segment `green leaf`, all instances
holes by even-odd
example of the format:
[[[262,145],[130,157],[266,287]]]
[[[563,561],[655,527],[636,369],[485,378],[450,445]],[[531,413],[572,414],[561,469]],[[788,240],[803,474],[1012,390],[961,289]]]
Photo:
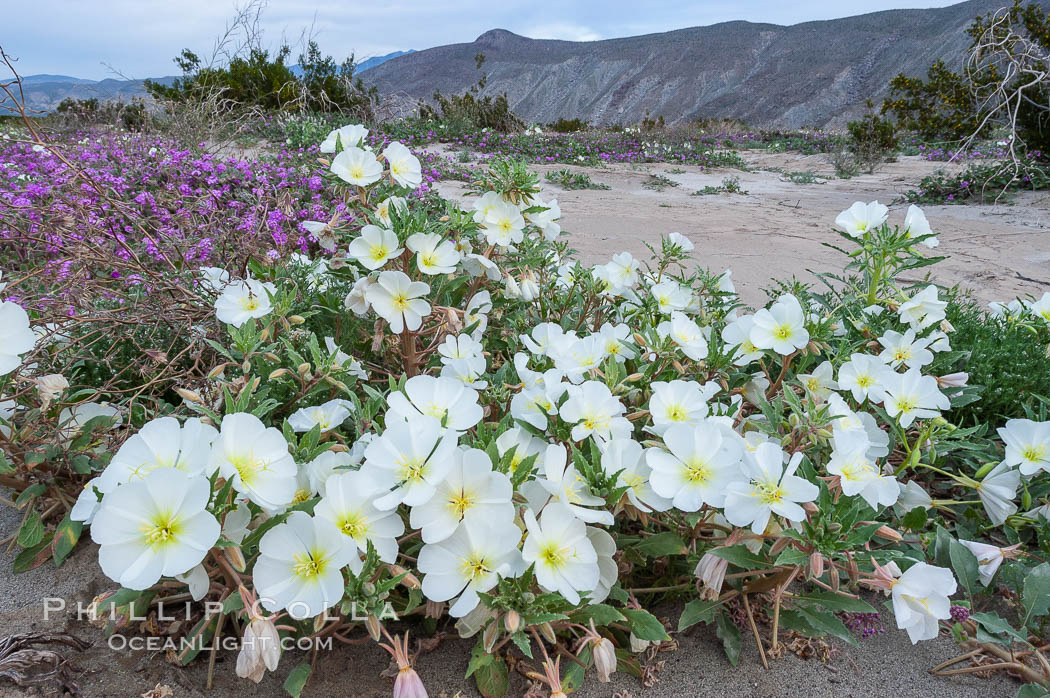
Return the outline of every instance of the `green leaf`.
[[[16,472],[14,467],[10,465],[3,451],[0,451],[0,475],[5,475],[12,474]]]
[[[283,685],[285,691],[294,698],[299,698],[303,690],[311,675],[311,665],[307,662],[302,662],[295,667],[289,674]]]
[[[659,642],[670,639],[663,626],[657,618],[645,610],[639,609],[623,609],[622,612],[626,617],[630,630],[640,639]]]
[[[51,536],[47,536],[41,541],[32,547],[22,550],[17,556],[13,564],[13,572],[18,574],[38,567],[51,557],[51,552],[50,548]]]
[[[18,544],[25,548],[30,548],[40,543],[44,536],[44,530],[43,525],[38,514],[34,509],[29,512],[18,533],[17,540]]]
[[[1021,643],[1028,644],[1027,636],[1014,628],[1005,620],[993,613],[987,612],[970,614],[970,618],[978,624],[980,630],[982,629],[993,635],[1006,635]],[[990,638],[996,642],[1003,643],[1002,639],[998,638]],[[977,638],[979,642],[988,641],[988,639]]]
[[[1046,614],[1050,608],[1050,563],[1044,562],[1030,571],[1025,578],[1021,601],[1026,613],[1024,625],[1027,625],[1029,620],[1034,616],[1038,617]]]
[[[747,570],[768,567],[768,564],[764,558],[752,552],[743,544],[732,545],[732,546],[713,548],[707,552],[711,554],[726,560],[732,564]]]
[[[924,507],[918,506],[907,512],[901,520],[902,525],[909,530],[918,531],[925,527],[928,520],[928,512]]]
[[[509,688],[509,673],[505,662],[499,656],[492,656],[492,660],[478,667],[474,674],[475,682],[480,693],[487,698],[498,698],[506,695]]]
[[[830,611],[841,611],[859,613],[877,613],[876,609],[863,600],[827,591],[816,591],[796,598],[797,601],[817,604]]]
[[[38,496],[46,492],[46,485],[43,483],[37,483],[22,491],[16,499],[14,503],[17,508],[22,509],[24,505],[31,501]]]
[[[72,521],[67,513],[67,515],[56,528],[52,546],[53,554],[53,558],[56,566],[60,566],[71,553],[75,547],[81,535],[83,527],[83,523],[78,521]]]
[[[239,593],[233,593],[224,600],[222,608],[222,612],[228,614],[234,611],[244,608],[243,599]]]
[[[716,634],[722,640],[724,650],[728,659],[732,666],[737,666],[739,659],[741,648],[741,632],[728,616],[728,613],[720,613],[717,617]]]
[[[979,566],[976,556],[964,545],[953,538],[949,540],[948,548],[950,561],[957,577],[965,589],[968,598],[972,599],[979,575]]]
[[[645,538],[634,547],[643,555],[647,557],[663,557],[673,555],[681,555],[686,553],[686,546],[684,541],[675,532],[667,531],[653,536],[649,536]]]
[[[699,600],[693,600],[687,603],[679,620],[678,627],[678,631],[680,632],[700,622],[709,623],[714,619],[715,613],[718,607],[722,605],[722,601],[714,600],[705,601]]]
[[[511,639],[521,652],[530,659],[533,657],[531,646],[531,641],[530,637],[520,630],[511,635]]]
[[[1015,698],[1045,698],[1050,695],[1046,688],[1036,683],[1029,683],[1021,687],[1018,691]]]
[[[575,611],[571,615],[571,619],[576,622],[586,626],[592,619],[597,627],[620,621],[626,621],[625,616],[617,609],[606,604],[592,604],[581,608]]]
[[[571,693],[577,690],[584,684],[586,669],[591,664],[592,656],[590,645],[587,645],[582,648],[577,657],[580,663],[569,661],[563,664],[562,690],[567,693]]]
[[[803,564],[807,562],[809,556],[805,552],[793,547],[787,548],[779,555],[774,563],[775,566],[795,566]]]
[[[819,611],[811,607],[800,605],[794,609],[815,629],[821,634],[831,635],[853,645],[859,644],[839,618],[831,612]]]

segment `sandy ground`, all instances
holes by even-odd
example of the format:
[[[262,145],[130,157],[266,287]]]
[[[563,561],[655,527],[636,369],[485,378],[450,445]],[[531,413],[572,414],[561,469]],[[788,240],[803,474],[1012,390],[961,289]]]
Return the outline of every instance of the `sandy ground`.
[[[600,168],[569,167],[612,189],[567,191],[543,179],[542,198],[556,197],[563,212],[562,224],[585,263],[603,263],[615,252],[627,250],[637,257],[649,257],[644,242],[657,243],[661,235],[676,231],[688,236],[697,245],[693,255],[699,265],[717,271],[730,267],[738,289],[746,302],[763,304],[770,279],[816,281],[810,272],[839,272],[846,257],[823,244],[844,242],[832,229],[834,218],[856,200],[877,200],[891,206],[890,222],[902,223],[908,205],[891,203],[944,163],[929,162],[916,157],[903,157],[872,174],[838,180],[822,155],[742,153],[752,171],[714,170],[664,164],[614,165]],[[927,270],[933,282],[948,286],[961,283],[982,301],[1007,300],[1026,294],[1040,295],[1050,288],[1050,192],[1016,194],[1011,204],[927,206],[923,208],[942,245],[933,253],[950,257]],[[726,176],[737,176],[746,194],[692,195],[704,186],[718,186]],[[819,184],[796,184],[785,179],[782,172],[812,171],[825,176]],[[657,192],[642,186],[651,173],[662,175],[679,184]],[[440,190],[447,196],[461,197],[465,189],[456,183],[443,183]],[[563,169],[565,165],[534,166],[541,172]]]
[[[839,240],[829,229],[836,214],[857,199],[891,202],[938,164],[905,157],[874,174],[847,180],[834,180],[821,156],[746,154],[752,172],[653,165],[579,169],[612,189],[565,191],[544,180],[544,198],[557,197],[564,213],[562,223],[586,263],[600,262],[624,248],[637,256],[647,255],[643,242],[658,242],[659,235],[678,230],[695,241],[697,263],[716,270],[730,268],[746,302],[761,303],[770,278],[814,280],[808,270],[838,270],[844,258],[821,244]],[[788,655],[763,670],[754,644],[745,633],[740,666],[730,667],[713,632],[704,626],[677,636],[678,650],[659,654],[656,686],[646,688],[636,679],[618,673],[610,685],[590,680],[577,695],[588,697],[625,697],[703,696],[745,698],[784,696],[915,698],[933,696],[980,698],[1014,695],[1019,684],[1002,675],[987,680],[969,676],[946,678],[929,675],[928,668],[958,654],[949,637],[912,647],[887,612],[883,622],[887,632],[854,648],[835,642],[835,652],[828,663]],[[269,675],[257,686],[235,677],[233,653],[219,653],[216,664],[216,684],[210,694],[204,691],[207,657],[182,670],[167,663],[161,653],[114,651],[96,629],[66,613],[43,620],[43,597],[65,598],[71,610],[113,585],[98,570],[95,546],[87,541],[61,569],[49,564],[20,576],[11,574],[12,553],[0,555],[0,635],[37,630],[66,630],[95,643],[88,651],[73,657],[84,696],[138,696],[159,683],[172,687],[175,696],[283,696],[282,681],[303,656],[295,650],[284,657],[277,675]],[[1050,194],[1016,196],[1013,205],[927,207],[927,215],[943,242],[938,252],[951,257],[930,270],[934,282],[963,285],[984,302],[1050,290]],[[387,656],[373,644],[321,653],[307,695],[390,696],[391,681],[380,675],[389,665]],[[432,696],[477,696],[471,680],[463,680],[472,643],[450,639],[418,659],[417,667]],[[690,196],[693,191],[736,174],[748,195]],[[775,169],[829,174],[824,184],[798,185],[785,180]],[[0,503],[0,537],[6,537],[18,527],[19,513]],[[649,173],[661,174],[679,183],[660,192],[642,186]],[[0,696],[46,695],[17,688],[0,678]],[[513,674],[510,696],[521,696],[527,688],[524,678]],[[442,184],[443,194],[461,196],[462,186]],[[894,206],[893,220],[901,220],[905,206]],[[671,608],[663,614],[676,623],[679,610]],[[557,167],[536,167],[543,172]]]

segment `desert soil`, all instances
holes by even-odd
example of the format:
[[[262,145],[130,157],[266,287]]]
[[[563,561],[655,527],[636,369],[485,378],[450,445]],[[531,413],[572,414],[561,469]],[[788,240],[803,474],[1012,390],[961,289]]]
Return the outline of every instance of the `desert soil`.
[[[751,171],[709,170],[660,164],[569,169],[584,171],[611,190],[564,191],[544,180],[543,198],[557,197],[563,211],[562,224],[586,263],[602,262],[620,249],[645,257],[644,242],[658,243],[659,236],[677,230],[695,241],[697,263],[715,270],[729,269],[746,302],[761,305],[770,278],[815,281],[809,270],[838,270],[844,258],[821,243],[839,241],[830,229],[834,217],[855,200],[891,202],[939,165],[906,156],[875,173],[846,180],[835,180],[821,157],[784,154],[746,154]],[[932,676],[927,669],[960,653],[947,636],[913,647],[887,611],[881,619],[886,632],[852,647],[834,640],[829,660],[803,660],[790,653],[763,669],[752,638],[745,633],[739,667],[730,666],[714,633],[703,626],[675,636],[679,647],[650,659],[656,684],[645,688],[638,680],[618,673],[609,685],[591,679],[577,695],[589,697],[670,697],[699,696],[750,698],[781,696],[923,698],[931,696],[978,698],[1013,696],[1019,685],[1009,677]],[[235,654],[221,651],[217,658],[214,689],[206,692],[207,656],[181,670],[167,663],[162,652],[111,650],[99,631],[73,615],[76,605],[113,586],[98,569],[96,547],[86,540],[60,569],[48,564],[22,575],[11,574],[12,552],[0,555],[0,638],[15,633],[62,629],[94,643],[83,654],[64,649],[84,696],[137,696],[159,684],[168,685],[177,698],[197,696],[283,696],[282,682],[304,655],[294,650],[286,654],[278,671],[256,685],[234,676]],[[961,284],[984,302],[1050,291],[1050,194],[1017,195],[1012,205],[962,205],[925,207],[947,260],[929,269],[932,281],[946,285]],[[387,656],[372,643],[319,654],[307,696],[390,696],[392,682],[380,674],[390,666]],[[463,679],[472,643],[450,638],[418,658],[417,667],[432,696],[478,696],[470,680]],[[691,196],[691,192],[735,174],[748,195]],[[19,526],[20,512],[0,503],[0,539],[12,534]],[[780,171],[807,171],[827,174],[822,184],[798,185],[785,180]],[[64,598],[70,610],[44,620],[42,598]],[[0,677],[0,696],[51,695],[46,690],[16,688]],[[680,185],[655,192],[642,186],[650,173],[664,175]],[[523,695],[528,683],[514,674],[510,695]],[[440,188],[445,195],[461,197],[463,186],[445,183]],[[662,614],[675,624],[680,609],[668,608]],[[891,220],[901,220],[905,206],[894,205]],[[562,167],[536,166],[542,172]]]

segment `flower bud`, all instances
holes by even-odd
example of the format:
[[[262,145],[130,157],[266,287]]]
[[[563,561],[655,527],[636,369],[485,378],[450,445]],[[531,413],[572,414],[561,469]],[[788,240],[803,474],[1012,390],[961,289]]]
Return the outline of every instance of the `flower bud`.
[[[305,323],[305,318],[299,315],[292,315],[288,317],[289,324],[294,325],[300,325]]]
[[[637,333],[633,333],[633,338],[635,342],[638,346],[643,348],[647,346],[647,342],[641,334]]]
[[[617,660],[614,647],[611,641],[603,637],[592,644],[592,652],[599,681],[602,683],[608,683],[610,679],[611,674],[615,673],[617,666]]]
[[[241,365],[241,369],[242,373],[247,374],[251,371],[251,366],[250,362],[246,359]]]
[[[266,326],[260,334],[260,339],[263,341],[268,341],[270,334],[270,326]],[[282,320],[283,322],[283,317]]]
[[[222,375],[226,367],[227,363],[224,362],[212,368],[207,374],[207,378],[214,379]]]
[[[417,577],[399,565],[390,565],[389,568],[393,576],[404,575],[399,582],[408,589],[418,589],[422,587]]]
[[[269,380],[275,380],[289,374],[291,372],[285,368],[279,368],[270,373],[268,377]]]
[[[178,395],[188,402],[202,404],[203,400],[197,392],[191,390],[180,388],[175,388]]]
[[[805,502],[800,504],[805,511],[811,514],[819,513],[819,507],[813,502]]]
[[[810,556],[809,561],[810,573],[813,578],[819,578],[823,575],[824,569],[824,557],[819,551],[815,551]]]
[[[300,376],[305,377],[310,373],[311,366],[308,362],[304,362],[297,367],[296,371]]]
[[[362,584],[362,592],[367,596],[373,596],[376,592],[376,588],[374,584],[370,582],[366,582]]]
[[[373,640],[377,642],[381,641],[381,624],[378,618],[374,614],[369,614],[364,622],[366,629]]]
[[[222,549],[224,556],[233,568],[238,572],[244,572],[246,567],[246,562],[242,551],[239,546],[227,546]]]
[[[512,634],[518,631],[521,626],[521,619],[519,614],[512,609],[507,611],[503,618],[504,626],[508,632]]]
[[[539,625],[539,630],[544,639],[552,644],[556,644],[557,640],[556,635],[553,628],[549,622],[545,622]]]
[[[884,525],[875,531],[874,535],[892,542],[899,542],[903,540],[903,536],[897,531],[886,525]]]
[[[486,627],[482,636],[483,645],[486,653],[491,653],[500,635],[500,626],[498,622],[491,622]]]
[[[271,352],[267,352],[263,354],[267,360],[275,363],[280,361],[279,357],[275,354]]]
[[[625,378],[623,382],[635,382],[641,380],[644,374],[640,373],[633,373]]]

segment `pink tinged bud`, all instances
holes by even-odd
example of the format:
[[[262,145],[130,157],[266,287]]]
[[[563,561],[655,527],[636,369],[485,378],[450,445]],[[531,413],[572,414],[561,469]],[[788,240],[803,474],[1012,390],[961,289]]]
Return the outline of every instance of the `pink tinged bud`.
[[[809,561],[810,570],[812,578],[820,578],[824,572],[824,557],[819,551],[811,553]]]
[[[611,641],[606,638],[602,638],[593,644],[592,650],[595,666],[599,681],[603,683],[609,682],[611,674],[615,673],[617,666],[617,660],[614,647]]]
[[[935,378],[939,387],[963,387],[967,385],[968,381],[968,373],[964,372],[958,372]]]
[[[819,509],[814,502],[804,502],[799,505],[806,511],[811,514],[819,513]]]
[[[412,667],[403,667],[399,671],[394,683],[393,692],[393,698],[428,698],[428,694],[417,672]]]
[[[875,531],[875,535],[886,540],[893,542],[899,542],[903,540],[902,534],[886,525],[884,525]]]
[[[695,576],[701,580],[704,586],[703,598],[717,598],[723,585],[728,566],[728,561],[710,553],[706,553],[700,560],[694,572]]]
[[[552,644],[556,644],[557,638],[552,626],[551,626],[549,622],[545,622],[539,625],[540,633],[546,641]]]
[[[521,626],[521,621],[520,616],[515,610],[509,610],[504,616],[504,626],[509,633],[515,633]]]
[[[485,629],[482,636],[484,648],[487,653],[491,653],[500,635],[500,627],[498,622],[491,622]]]
[[[365,620],[364,624],[369,634],[375,642],[379,642],[381,638],[381,624],[379,620],[376,616],[369,614]]]

